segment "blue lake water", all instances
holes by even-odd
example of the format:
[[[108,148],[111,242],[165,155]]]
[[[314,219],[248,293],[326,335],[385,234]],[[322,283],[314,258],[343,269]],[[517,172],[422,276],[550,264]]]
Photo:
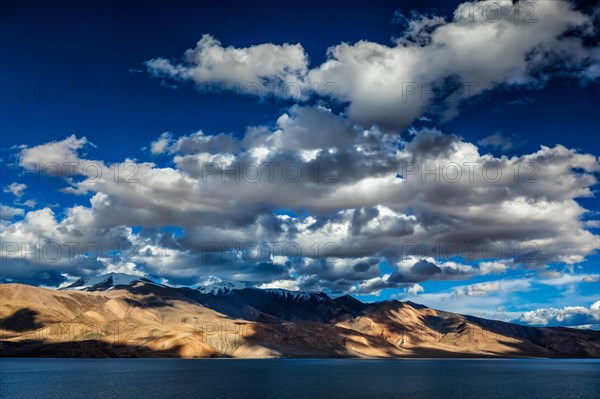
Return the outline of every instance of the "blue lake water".
[[[368,398],[475,398],[479,399],[502,398],[540,398],[547,399],[600,398],[600,360],[569,360],[505,359],[492,360],[474,359],[362,360],[354,359],[279,359],[255,360],[204,359],[0,359],[0,399],[21,398],[145,398]]]

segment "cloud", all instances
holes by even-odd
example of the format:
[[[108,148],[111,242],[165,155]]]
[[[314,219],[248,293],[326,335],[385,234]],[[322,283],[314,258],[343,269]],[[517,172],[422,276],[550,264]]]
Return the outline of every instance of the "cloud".
[[[4,188],[3,192],[8,193],[12,193],[15,197],[19,198],[23,195],[24,191],[27,187],[27,185],[26,184],[13,182],[11,184]]]
[[[61,141],[54,141],[36,146],[32,147],[24,147],[19,154],[19,164],[25,169],[32,172],[44,174],[49,176],[64,177],[78,175],[85,175],[87,172],[86,167],[76,153],[88,145],[92,145],[88,141],[86,137],[78,138],[74,135],[72,135]]]
[[[366,280],[360,283],[356,286],[350,287],[350,292],[359,295],[372,295],[379,296],[383,289],[394,287],[388,283],[390,274],[385,274],[380,277],[374,277]]]
[[[511,280],[500,280],[489,282],[478,283],[454,288],[453,292],[456,297],[467,296],[485,296],[491,294],[496,294],[500,293],[505,294],[518,291],[528,291],[531,285],[531,282],[525,279],[515,279]]]
[[[403,295],[394,294],[404,300],[411,300],[433,308],[443,310],[512,322],[520,318],[523,314],[525,309],[535,310],[536,304],[529,302],[539,300],[546,287],[548,279],[540,278],[533,274],[529,274],[521,277],[511,278],[502,277],[498,279],[464,285],[452,286],[434,293],[422,293],[418,295],[407,292]],[[580,288],[579,284],[585,284],[593,280],[597,281],[598,275],[582,274],[573,274],[570,279],[564,279],[563,284],[553,284],[562,294],[557,296],[554,290],[550,291],[552,296],[551,300],[562,306],[565,301],[593,302],[597,300],[597,295],[582,296],[574,293],[574,288]]]
[[[227,90],[245,91],[249,94],[266,95],[270,93],[286,96],[298,96],[298,83],[307,72],[308,58],[300,44],[261,44],[245,48],[223,47],[220,42],[211,35],[206,34],[197,42],[195,47],[185,52],[181,63],[174,63],[164,58],[156,58],[145,62],[148,72],[153,76],[163,78],[167,77],[177,80],[191,80],[199,85],[206,83],[224,84]],[[273,93],[273,86],[282,86],[290,88],[284,92]]]
[[[167,168],[137,159],[114,163],[88,157],[84,151],[91,145],[85,137],[69,136],[63,140],[20,148],[19,163],[24,170],[63,177],[63,193],[90,197],[88,204],[66,208],[63,215],[48,208],[27,212],[9,207],[12,217],[21,214],[25,219],[1,224],[3,242],[57,243],[101,243],[103,251],[93,258],[82,252],[71,261],[64,252],[56,261],[10,254],[6,273],[12,278],[34,269],[57,269],[63,274],[89,274],[111,268],[128,268],[161,275],[176,283],[197,282],[197,275],[216,275],[263,284],[292,284],[301,289],[326,289],[336,292],[376,293],[387,288],[415,289],[424,281],[462,280],[484,275],[500,275],[514,268],[545,270],[548,264],[577,265],[598,249],[598,236],[588,230],[595,220],[581,221],[588,211],[577,199],[592,196],[600,166],[598,157],[558,145],[518,156],[496,156],[480,150],[487,145],[513,150],[518,142],[497,132],[475,144],[433,128],[411,129],[402,137],[396,132],[424,115],[452,117],[463,101],[499,86],[541,87],[554,74],[592,80],[599,52],[584,44],[592,29],[591,20],[564,1],[535,2],[537,23],[513,17],[519,4],[507,1],[464,3],[457,8],[452,19],[416,14],[401,18],[407,29],[390,46],[365,40],[331,46],[324,63],[312,66],[301,44],[260,44],[243,48],[225,46],[207,34],[178,61],[158,57],[145,63],[150,75],[176,82],[190,81],[200,86],[216,84],[228,91],[243,83],[257,96],[278,95],[301,103],[313,94],[348,107],[338,115],[325,106],[292,106],[269,124],[248,127],[241,136],[225,133],[209,135],[200,130],[176,138],[166,131],[149,144],[150,153],[168,158]],[[503,284],[465,288],[463,297],[476,295]],[[491,20],[484,10],[500,6],[499,18]],[[336,90],[323,92],[315,88],[334,82]],[[137,250],[126,257],[120,254],[130,247]],[[166,227],[180,229],[179,235],[169,232]]]
[[[5,220],[10,220],[14,218],[16,216],[21,216],[25,213],[23,209],[4,205],[0,205],[0,219]]]
[[[580,306],[571,306],[558,309],[554,308],[539,309],[523,313],[517,322],[528,325],[545,326],[575,326],[595,324],[600,323],[600,301],[597,301],[588,308]]]
[[[588,220],[584,222],[584,226],[587,228],[600,228],[600,220]]]
[[[596,274],[577,274],[563,273],[551,278],[544,279],[544,278],[538,280],[540,284],[555,286],[560,286],[572,284],[578,284],[584,282],[596,282],[600,280],[600,275]]]
[[[573,10],[567,1],[535,2],[537,23],[511,17],[521,5],[508,1],[467,2],[458,6],[451,22],[444,22],[438,17],[415,15],[404,35],[396,39],[396,45],[392,47],[362,40],[354,44],[341,44],[328,49],[329,60],[309,72],[308,82],[335,81],[339,88],[334,98],[351,102],[347,112],[353,120],[367,125],[374,124],[397,129],[406,126],[428,109],[449,118],[456,114],[462,101],[501,85],[516,86],[542,86],[550,74],[549,67],[561,62],[565,64],[562,72],[583,72],[590,63],[597,64],[596,53],[585,48],[579,39],[561,38],[562,34],[571,29],[579,29],[587,33],[591,25],[591,19]],[[498,8],[499,18],[490,18],[487,13],[490,7]]]
[[[170,132],[163,132],[157,140],[152,142],[151,145],[150,150],[152,154],[156,155],[164,153],[172,140],[172,136]]]
[[[50,207],[25,213],[24,218],[9,225],[3,225],[1,230],[2,244],[2,260],[3,276],[15,279],[21,279],[47,272],[56,272],[77,275],[99,274],[116,259],[117,255],[110,255],[115,251],[125,253],[132,249],[131,228],[122,226],[116,226],[108,229],[98,226],[93,209],[80,206],[76,206],[67,209],[65,217],[59,222]],[[18,214],[24,214],[22,208]]]
[[[418,295],[418,293],[423,292],[424,292],[424,288],[420,285],[418,284],[414,284],[405,291],[408,293],[414,296]]]
[[[263,289],[282,289],[290,291],[298,291],[300,290],[298,282],[294,280],[276,280],[269,283],[265,283],[258,286],[258,288]]]
[[[600,275],[594,274],[574,274],[562,273],[559,277],[547,278],[518,278],[497,280],[456,287],[452,289],[452,293],[455,297],[472,296],[504,295],[514,292],[529,292],[533,286],[548,285],[558,287],[595,282],[599,281]]]
[[[405,288],[406,293],[414,295],[425,290],[418,283],[430,281],[464,280],[483,275],[503,273],[506,269],[502,269],[498,267],[490,267],[490,265],[499,265],[499,262],[482,262],[478,265],[474,266],[462,264],[452,261],[440,261],[429,258],[418,259],[417,257],[409,256],[395,264],[395,270],[382,276],[375,276],[366,280],[351,289],[351,292],[363,295],[371,294],[378,296],[383,289]],[[453,293],[456,295],[467,295],[463,287],[459,287],[461,291]],[[478,290],[476,286],[473,290]]]
[[[10,243],[102,242],[103,253],[92,262],[66,261],[66,251],[57,263],[30,257],[23,260],[16,253],[4,273],[15,276],[37,267],[73,274],[91,274],[108,267],[109,262],[132,262],[146,272],[161,275],[175,283],[195,282],[200,274],[265,284],[278,280],[297,280],[301,289],[327,289],[333,292],[376,292],[386,288],[405,288],[429,280],[461,280],[480,275],[502,274],[515,267],[543,270],[548,263],[577,264],[598,249],[598,239],[580,219],[587,211],[575,198],[591,197],[600,163],[597,157],[560,146],[542,147],[534,153],[511,157],[480,154],[477,145],[434,129],[413,130],[406,139],[376,128],[364,129],[325,108],[294,106],[281,115],[274,124],[249,127],[241,138],[227,134],[207,135],[200,131],[174,139],[161,134],[158,150],[172,161],[171,167],[160,167],[150,162],[128,160],[115,164],[84,156],[87,139],[75,137],[21,149],[21,167],[31,171],[29,161],[55,162],[64,170],[68,170],[59,159],[74,165],[64,176],[64,193],[90,196],[88,206],[77,205],[55,215],[49,208],[25,213],[25,219],[3,226],[2,240]],[[138,248],[126,259],[110,259],[116,241],[123,248]],[[165,226],[174,226],[182,231],[177,236],[164,231]],[[379,264],[385,260],[394,268],[384,274]],[[447,260],[454,256],[465,258],[464,264]],[[136,235],[130,226],[144,226]]]
[[[462,280],[471,278],[475,276],[504,273],[509,268],[506,264],[499,262],[482,262],[474,266],[463,264],[448,260],[444,261],[435,260],[432,258],[419,259],[413,256],[409,256],[397,263],[397,270],[390,277],[387,281],[395,283],[403,283],[422,282],[430,280]]]
[[[509,105],[520,106],[524,106],[529,105],[535,103],[535,99],[532,98],[527,96],[524,96],[509,102]]]
[[[572,76],[585,81],[598,77],[600,54],[597,48],[585,47],[585,39],[594,33],[592,18],[576,11],[568,1],[530,1],[534,14],[523,12],[521,3],[505,0],[490,0],[460,3],[449,22],[438,16],[415,14],[401,19],[407,24],[404,33],[395,39],[392,46],[364,40],[352,44],[342,43],[328,48],[326,61],[318,66],[308,67],[308,58],[301,45],[262,44],[244,48],[224,47],[211,35],[204,35],[195,48],[187,50],[181,63],[174,63],[163,58],[156,58],[145,63],[151,76],[193,81],[198,84],[211,83],[231,85],[256,82],[254,89],[250,86],[242,92],[260,96],[277,95],[302,99],[305,93],[313,93],[348,105],[347,114],[352,121],[367,126],[375,125],[392,130],[404,128],[426,112],[447,118],[456,115],[463,101],[501,86],[542,87],[553,75]],[[272,84],[281,86],[274,92]]]
[[[491,274],[503,274],[508,270],[509,266],[507,263],[499,262],[481,262],[478,266],[480,274],[484,275]]]
[[[588,276],[584,276],[581,281],[584,282],[596,282],[600,281],[600,275],[590,275]]]
[[[517,148],[523,144],[519,138],[515,136],[507,137],[500,132],[497,132],[478,141],[481,146],[490,147],[506,151]]]
[[[14,204],[25,206],[31,208],[33,208],[37,205],[37,201],[35,200],[30,200],[32,199],[28,200],[27,200],[21,203],[14,202],[16,203]]]

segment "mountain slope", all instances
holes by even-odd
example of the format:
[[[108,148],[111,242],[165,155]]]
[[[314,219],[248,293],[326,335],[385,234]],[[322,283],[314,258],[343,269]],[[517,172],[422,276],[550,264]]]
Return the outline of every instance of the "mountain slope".
[[[141,276],[130,275],[121,273],[111,273],[95,277],[83,277],[79,279],[72,284],[62,289],[93,291],[104,291],[119,286],[129,286],[135,283],[140,282],[156,284],[151,280]]]
[[[535,328],[439,311],[415,304],[393,301],[365,304],[348,296],[333,299],[324,294],[293,294],[279,290],[233,289],[206,292],[189,288],[175,288],[142,281],[133,281],[128,285],[117,284],[100,288],[94,285],[78,290],[51,290],[17,284],[0,284],[0,348],[3,356],[46,356],[69,357],[75,356],[222,357],[258,358],[263,357],[447,357],[479,356],[600,357],[600,332],[557,328]]]

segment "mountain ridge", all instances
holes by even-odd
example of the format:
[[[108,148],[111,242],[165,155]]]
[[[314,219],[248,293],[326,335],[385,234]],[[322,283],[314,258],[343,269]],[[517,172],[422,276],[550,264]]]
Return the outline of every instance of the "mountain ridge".
[[[0,347],[3,356],[95,357],[105,356],[132,357],[232,357],[253,358],[278,357],[600,357],[600,331],[550,327],[533,327],[441,311],[411,302],[391,301],[364,303],[348,295],[332,298],[325,294],[289,295],[294,291],[248,288],[209,292],[187,287],[171,287],[153,282],[131,281],[131,285],[124,285],[114,278],[110,286],[55,290],[17,284],[0,284]]]

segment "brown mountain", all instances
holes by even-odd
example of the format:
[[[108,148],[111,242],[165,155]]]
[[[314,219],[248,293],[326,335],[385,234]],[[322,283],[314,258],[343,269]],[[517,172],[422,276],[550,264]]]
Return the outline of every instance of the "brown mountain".
[[[281,290],[262,290],[250,288],[197,289],[168,287],[140,279],[117,285],[117,278],[89,285],[83,280],[72,286],[78,290],[52,290],[17,284],[0,284],[0,349],[2,356],[89,357],[230,357],[247,358],[278,357],[600,357],[600,332],[565,328],[536,328],[445,312],[408,302],[392,301],[366,304],[348,296],[333,299],[322,293],[297,293]]]

